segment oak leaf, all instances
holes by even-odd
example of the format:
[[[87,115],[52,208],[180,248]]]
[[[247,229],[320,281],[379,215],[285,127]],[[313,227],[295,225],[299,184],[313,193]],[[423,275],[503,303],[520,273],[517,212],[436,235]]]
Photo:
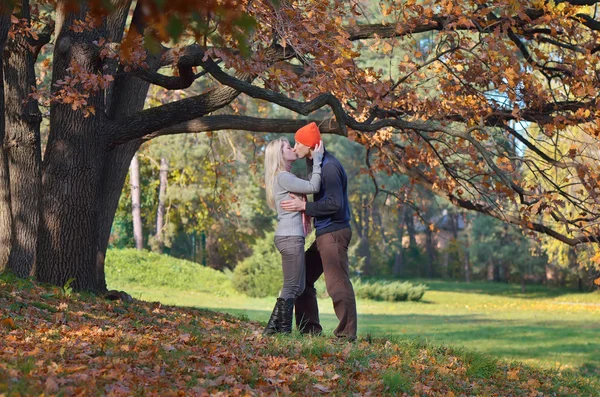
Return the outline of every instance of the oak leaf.
[[[315,384],[314,387],[318,390],[323,393],[328,393],[332,391],[330,388],[321,384]]]

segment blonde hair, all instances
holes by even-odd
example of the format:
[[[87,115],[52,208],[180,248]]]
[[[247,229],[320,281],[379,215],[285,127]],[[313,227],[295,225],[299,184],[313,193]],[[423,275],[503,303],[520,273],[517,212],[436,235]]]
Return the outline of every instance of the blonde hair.
[[[286,170],[286,164],[283,157],[283,145],[290,142],[285,138],[280,138],[270,142],[265,149],[265,161],[264,165],[265,173],[265,181],[267,204],[271,209],[275,209],[275,200],[273,192],[273,188],[276,175],[280,172]]]

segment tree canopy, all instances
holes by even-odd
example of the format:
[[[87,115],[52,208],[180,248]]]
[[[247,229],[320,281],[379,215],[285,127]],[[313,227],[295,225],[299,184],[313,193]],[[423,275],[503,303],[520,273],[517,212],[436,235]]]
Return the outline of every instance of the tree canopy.
[[[356,1],[346,2],[243,0],[185,1],[51,1],[3,3],[0,42],[10,56],[3,56],[6,128],[2,127],[3,148],[0,158],[0,193],[6,198],[0,208],[4,244],[11,252],[0,252],[0,260],[23,275],[32,273],[41,280],[61,284],[74,277],[76,289],[103,290],[103,262],[109,234],[129,161],[141,143],[160,135],[226,130],[290,133],[313,119],[323,132],[343,135],[367,147],[364,166],[378,193],[418,207],[417,189],[391,189],[374,176],[379,172],[405,175],[413,182],[463,208],[484,213],[535,232],[543,233],[570,245],[596,243],[599,238],[597,120],[600,115],[597,99],[600,22],[595,1],[503,1],[462,0]],[[156,106],[143,107],[150,84],[170,90],[184,90],[202,81],[203,91]],[[284,108],[280,119],[247,112],[240,98],[251,98],[263,106]],[[49,133],[42,163],[38,103],[48,105]],[[22,220],[24,212],[39,214]]]

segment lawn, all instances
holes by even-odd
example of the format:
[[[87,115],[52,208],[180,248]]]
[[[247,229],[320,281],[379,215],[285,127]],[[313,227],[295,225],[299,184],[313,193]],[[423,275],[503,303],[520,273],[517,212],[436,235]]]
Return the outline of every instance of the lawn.
[[[359,336],[401,336],[423,338],[430,342],[466,348],[475,351],[484,352],[500,358],[516,360],[549,368],[570,368],[600,374],[600,294],[591,294],[596,301],[586,297],[587,302],[577,302],[583,299],[580,294],[563,294],[548,298],[513,297],[481,292],[456,292],[429,290],[421,302],[377,302],[365,300],[358,300],[359,324]],[[132,285],[113,285],[110,287],[124,289],[137,298],[149,301],[159,301],[166,304],[207,308],[232,314],[245,316],[252,320],[267,321],[274,302],[273,298],[251,298],[241,295],[219,296],[203,292],[173,290],[165,287],[150,290]],[[330,299],[321,299],[319,303],[324,329],[329,332],[337,325]]]
[[[391,396],[546,396],[550,397],[597,396],[600,389],[600,379],[572,371],[547,370],[515,362],[508,362],[462,349],[438,346],[418,338],[394,337],[383,338],[369,337],[366,333],[355,343],[333,340],[330,336],[304,337],[298,334],[264,337],[259,322],[209,310],[139,301],[112,301],[90,294],[77,294],[66,288],[40,284],[0,273],[0,396],[105,396],[283,396],[306,395],[350,396],[354,395]],[[246,304],[266,305],[269,300],[247,300]],[[230,294],[228,302],[240,304],[243,300]],[[263,315],[260,307],[247,315]],[[183,293],[177,299],[185,300]]]
[[[529,292],[525,294],[520,293],[520,287],[503,284],[479,282],[466,284],[458,282],[417,280],[428,284],[430,288],[420,302],[378,302],[367,300],[358,300],[359,324],[359,337],[423,338],[430,343],[465,348],[472,351],[483,352],[499,358],[518,361],[552,369],[573,369],[589,375],[600,376],[600,293],[578,293],[570,290],[537,286],[529,288]],[[135,298],[148,301],[159,301],[165,304],[206,308],[266,322],[274,303],[274,298],[251,298],[233,292],[230,286],[223,284],[221,288],[213,288],[211,293],[204,288],[188,290],[176,289],[166,285],[141,286],[123,277],[117,277],[107,272],[109,288],[125,290]],[[319,303],[324,328],[329,334],[337,324],[330,299],[321,299]]]

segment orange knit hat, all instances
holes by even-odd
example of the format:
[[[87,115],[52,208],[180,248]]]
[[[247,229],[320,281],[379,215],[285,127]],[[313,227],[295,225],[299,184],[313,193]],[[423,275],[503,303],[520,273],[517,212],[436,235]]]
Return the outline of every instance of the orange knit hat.
[[[315,122],[312,122],[300,128],[295,134],[295,141],[300,143],[311,148],[313,148],[321,141],[321,137],[319,129]]]

